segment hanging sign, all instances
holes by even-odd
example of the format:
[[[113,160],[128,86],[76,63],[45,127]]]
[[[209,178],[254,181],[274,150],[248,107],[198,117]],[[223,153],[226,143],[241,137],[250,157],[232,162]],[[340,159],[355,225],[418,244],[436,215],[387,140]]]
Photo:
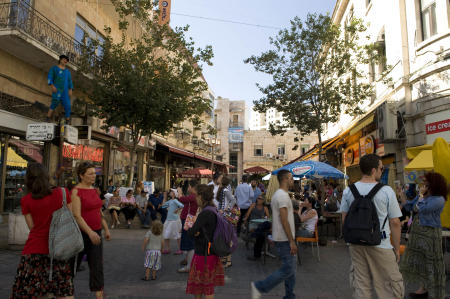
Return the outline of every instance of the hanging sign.
[[[159,19],[159,25],[164,25],[170,22],[170,18],[171,0],[159,0],[159,12],[160,10]]]
[[[363,156],[367,154],[373,154],[375,151],[375,140],[373,136],[371,134],[360,139],[360,146],[361,156]]]
[[[51,123],[39,123],[35,124],[27,124],[26,139],[28,141],[50,141],[54,139],[55,134],[55,124]]]
[[[86,145],[76,145],[64,144],[63,151],[63,157],[72,159],[77,160],[84,160],[96,162],[103,162],[103,148],[97,148]]]

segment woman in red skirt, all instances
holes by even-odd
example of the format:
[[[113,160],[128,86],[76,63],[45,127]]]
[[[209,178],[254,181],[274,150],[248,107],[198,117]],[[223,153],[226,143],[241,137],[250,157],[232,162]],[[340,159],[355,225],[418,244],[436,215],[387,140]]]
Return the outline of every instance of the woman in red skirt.
[[[208,252],[208,240],[212,240],[216,226],[217,220],[216,216],[213,212],[203,209],[208,206],[214,206],[213,199],[213,190],[214,186],[208,186],[203,184],[197,186],[197,202],[202,211],[198,216],[196,221],[192,228],[189,229],[188,234],[194,238],[194,256],[192,260],[186,291],[187,294],[193,294],[196,299],[202,299],[200,298],[210,299],[214,298],[214,286],[224,286],[224,272],[222,264],[219,257]]]

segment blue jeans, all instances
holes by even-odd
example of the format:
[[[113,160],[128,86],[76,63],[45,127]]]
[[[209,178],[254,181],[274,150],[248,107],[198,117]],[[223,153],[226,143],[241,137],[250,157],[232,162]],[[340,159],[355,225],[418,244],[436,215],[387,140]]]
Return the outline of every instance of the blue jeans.
[[[137,209],[137,212],[141,222],[144,226],[149,226],[150,224],[150,220],[151,212],[148,208],[145,212],[145,214],[139,209]]]
[[[275,242],[275,245],[282,263],[280,268],[265,279],[254,283],[256,288],[262,293],[267,293],[279,284],[284,281],[286,294],[282,299],[290,299],[295,298],[294,290],[296,278],[296,255],[290,255],[290,246],[288,241],[285,242]]]

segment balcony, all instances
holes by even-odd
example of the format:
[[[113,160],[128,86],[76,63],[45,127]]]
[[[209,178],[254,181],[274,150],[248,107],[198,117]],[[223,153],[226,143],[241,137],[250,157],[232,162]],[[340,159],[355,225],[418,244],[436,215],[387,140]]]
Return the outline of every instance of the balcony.
[[[30,6],[23,0],[10,1],[0,0],[0,49],[40,69],[47,70],[52,66],[61,54],[65,54],[69,56],[72,66],[77,66],[80,62],[80,54],[82,49],[82,45],[39,12]]]
[[[242,128],[244,127],[244,123],[243,122],[235,121],[230,121],[229,123],[229,127],[232,128]]]

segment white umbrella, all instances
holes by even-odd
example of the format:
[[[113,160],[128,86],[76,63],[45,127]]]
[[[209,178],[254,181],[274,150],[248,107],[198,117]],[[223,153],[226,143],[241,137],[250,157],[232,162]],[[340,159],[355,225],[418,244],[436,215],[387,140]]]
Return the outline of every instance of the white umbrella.
[[[265,181],[270,180],[271,176],[271,173],[268,174],[261,179]],[[300,180],[300,179],[299,177],[295,177],[292,179],[296,180]]]

